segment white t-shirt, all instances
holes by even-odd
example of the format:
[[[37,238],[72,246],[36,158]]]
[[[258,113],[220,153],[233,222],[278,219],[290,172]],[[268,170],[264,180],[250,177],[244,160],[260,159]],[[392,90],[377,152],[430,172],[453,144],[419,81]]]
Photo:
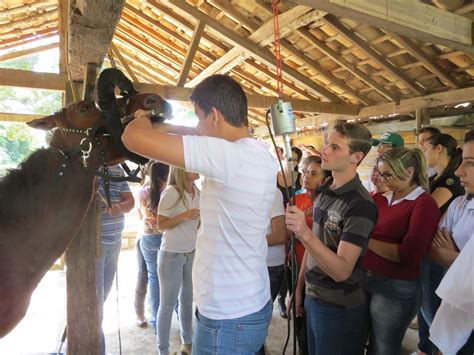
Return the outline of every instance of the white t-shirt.
[[[442,300],[441,306],[437,311],[430,330],[430,338],[445,355],[455,355],[462,347],[466,342],[474,329],[474,235],[469,238],[465,246],[460,253],[445,275],[436,292]]]
[[[462,250],[469,240],[474,230],[474,198],[468,199],[468,195],[464,195],[458,197],[452,201],[444,215],[443,215],[439,224],[439,228],[446,228],[451,234],[459,250]]]
[[[195,258],[193,268],[194,297],[199,311],[206,317],[217,320],[237,318],[257,312],[270,300],[269,280],[266,262],[267,249],[266,234],[272,204],[274,199],[277,170],[276,159],[272,157],[266,144],[251,138],[246,138],[233,142],[213,137],[184,136],[183,141],[186,171],[197,172],[204,177],[200,203],[201,226],[198,232]]]
[[[193,251],[196,245],[196,239],[199,222],[199,220],[187,220],[180,223],[174,228],[164,232],[162,238],[162,243],[160,249],[168,252],[181,253],[187,253]],[[169,186],[162,192],[158,208],[158,214],[170,218],[172,218],[187,211],[189,209],[195,208],[199,209],[199,191],[194,187],[194,197],[189,193],[185,191],[185,197],[188,208],[186,208],[185,204],[180,200],[178,190],[173,186]],[[178,200],[179,199],[179,203],[175,206],[175,205]]]
[[[279,266],[284,264],[285,260],[285,245],[281,243],[281,245],[268,246],[268,252],[266,262],[268,267]],[[285,211],[283,203],[283,197],[282,192],[278,189],[276,189],[275,197],[272,205],[271,212],[271,219],[280,216],[285,215]],[[267,235],[272,233],[272,229],[271,220],[267,230]]]

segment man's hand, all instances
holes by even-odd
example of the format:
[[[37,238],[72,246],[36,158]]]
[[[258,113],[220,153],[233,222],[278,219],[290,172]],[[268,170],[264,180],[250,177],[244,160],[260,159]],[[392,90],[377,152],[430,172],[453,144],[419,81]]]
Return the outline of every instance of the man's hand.
[[[190,209],[183,213],[182,216],[183,220],[196,220],[200,218],[200,213],[199,209],[198,209],[192,208],[194,209]]]
[[[135,113],[135,118],[129,124],[136,128],[147,129],[152,129],[152,124],[150,119],[151,117],[151,113],[152,112],[139,109]]]
[[[118,216],[123,213],[121,209],[119,204],[112,204],[112,206],[111,208],[107,208],[106,211],[107,212],[112,216],[114,217]]]
[[[452,251],[459,252],[459,250],[456,245],[450,233],[444,228],[440,229],[439,228],[435,234],[433,241],[434,245],[441,248],[445,248]]]
[[[308,238],[312,234],[311,231],[307,225],[305,215],[303,211],[299,209],[295,206],[288,206],[286,214],[286,221],[287,229],[294,233],[297,239],[303,239]]]

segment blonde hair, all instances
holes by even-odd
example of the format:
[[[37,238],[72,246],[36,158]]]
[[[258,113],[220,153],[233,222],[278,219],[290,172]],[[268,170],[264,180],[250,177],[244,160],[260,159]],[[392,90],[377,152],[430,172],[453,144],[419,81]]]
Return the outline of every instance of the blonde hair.
[[[407,169],[411,167],[415,170],[414,171],[410,181],[428,191],[428,179],[426,159],[422,151],[419,148],[409,149],[402,147],[396,147],[387,152],[382,154],[378,159],[377,162],[382,162],[387,165],[389,172],[398,178],[404,180],[410,179],[410,176]]]
[[[189,207],[187,204],[185,195],[186,189],[186,183],[187,179],[186,176],[186,172],[184,169],[173,166],[171,166],[168,178],[167,186],[174,186],[178,192],[179,196],[177,200],[173,206],[168,209],[173,209],[178,205],[181,200],[187,210]]]

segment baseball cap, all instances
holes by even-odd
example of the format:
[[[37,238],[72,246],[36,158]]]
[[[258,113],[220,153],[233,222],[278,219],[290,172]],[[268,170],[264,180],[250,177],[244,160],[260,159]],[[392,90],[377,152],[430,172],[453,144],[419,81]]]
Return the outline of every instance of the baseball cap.
[[[393,145],[391,146],[398,147],[403,147],[404,145],[404,140],[399,134],[391,132],[386,132],[378,139],[372,139],[372,146],[377,146],[379,143]]]

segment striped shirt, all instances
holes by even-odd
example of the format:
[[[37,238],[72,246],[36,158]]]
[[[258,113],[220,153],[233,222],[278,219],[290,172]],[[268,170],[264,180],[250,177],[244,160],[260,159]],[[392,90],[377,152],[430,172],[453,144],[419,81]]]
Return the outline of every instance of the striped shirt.
[[[305,275],[306,287],[306,294],[327,303],[350,308],[360,305],[365,299],[361,283],[365,273],[361,266],[361,262],[366,252],[370,234],[377,220],[377,209],[371,197],[362,184],[358,176],[337,189],[333,190],[329,188],[333,181],[331,179],[318,190],[314,203],[313,224],[313,233],[331,250],[336,254],[340,242],[344,241],[361,247],[362,251],[351,275],[346,281],[337,282],[320,269],[312,256],[308,252]]]
[[[186,171],[197,172],[204,177],[200,203],[201,226],[198,232],[193,272],[194,297],[199,311],[206,317],[217,320],[239,318],[256,312],[263,308],[270,299],[269,278],[266,264],[267,248],[266,233],[269,222],[272,203],[274,199],[277,170],[276,159],[272,157],[266,144],[250,138],[245,138],[232,142],[213,137],[184,136],[183,141]]]
[[[121,214],[116,217],[111,216],[106,210],[107,207],[104,201],[106,200],[103,179],[99,177],[98,180],[98,194],[102,197],[100,200],[102,227],[102,243],[107,244],[115,244],[115,237],[120,240],[121,238],[124,227],[124,214]],[[127,182],[116,182],[110,181],[110,196],[112,204],[115,204],[121,202],[121,193],[130,192],[129,186]],[[119,166],[109,167],[109,174],[113,176],[125,176],[123,169]]]

